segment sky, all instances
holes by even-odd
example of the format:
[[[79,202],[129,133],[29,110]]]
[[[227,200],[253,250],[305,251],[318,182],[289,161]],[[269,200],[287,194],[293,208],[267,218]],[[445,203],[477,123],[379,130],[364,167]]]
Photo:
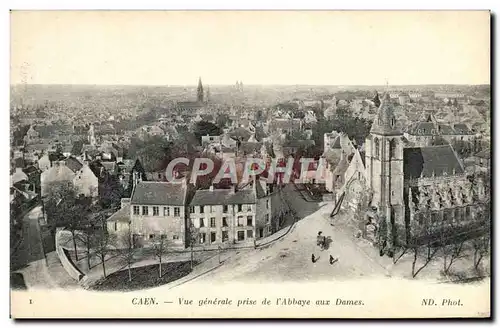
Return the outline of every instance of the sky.
[[[472,84],[490,84],[490,16],[488,11],[416,11],[412,12],[300,11],[279,12],[273,11],[175,12],[149,11],[13,11],[11,15],[11,84],[94,84],[117,85],[195,85],[200,76],[205,84],[232,84],[241,80],[244,84],[361,85]]]

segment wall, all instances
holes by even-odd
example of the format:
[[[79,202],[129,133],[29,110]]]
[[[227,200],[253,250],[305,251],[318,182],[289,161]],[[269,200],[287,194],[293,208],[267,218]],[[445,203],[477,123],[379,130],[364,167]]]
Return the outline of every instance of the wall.
[[[56,252],[62,265],[66,271],[69,275],[69,276],[78,281],[79,281],[85,276],[73,263],[69,258],[67,255],[67,250],[60,246],[59,245],[59,232],[63,229],[59,229],[56,231],[55,242],[56,248]]]

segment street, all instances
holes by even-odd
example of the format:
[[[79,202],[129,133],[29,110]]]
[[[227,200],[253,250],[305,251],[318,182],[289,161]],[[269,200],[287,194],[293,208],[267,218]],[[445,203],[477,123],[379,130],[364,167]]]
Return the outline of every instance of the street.
[[[38,220],[42,215],[42,209],[41,205],[34,208],[23,217],[22,240],[17,250],[11,256],[11,272],[17,271],[23,275],[25,283],[28,288],[47,287],[54,286],[49,274],[45,257]]]

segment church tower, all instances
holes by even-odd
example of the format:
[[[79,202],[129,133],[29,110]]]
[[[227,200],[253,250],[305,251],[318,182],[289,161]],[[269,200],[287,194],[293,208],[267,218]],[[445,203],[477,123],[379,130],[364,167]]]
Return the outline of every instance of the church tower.
[[[204,98],[204,94],[202,82],[200,76],[197,89],[197,101],[201,103],[203,102]]]
[[[389,248],[399,239],[405,237],[405,226],[403,186],[404,182],[403,173],[403,150],[404,146],[402,140],[403,134],[400,128],[397,124],[392,105],[390,103],[389,95],[387,91],[380,103],[377,116],[374,121],[368,137],[366,141],[366,166],[368,182],[370,188],[373,193],[372,206],[377,207],[378,213],[386,219],[388,236],[387,240]]]

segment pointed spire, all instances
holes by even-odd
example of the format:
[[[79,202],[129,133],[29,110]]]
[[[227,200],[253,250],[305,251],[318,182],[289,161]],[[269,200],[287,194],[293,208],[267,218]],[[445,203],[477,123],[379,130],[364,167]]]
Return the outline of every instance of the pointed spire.
[[[373,123],[370,133],[373,133],[381,135],[401,135],[402,133],[399,127],[397,126],[393,108],[390,102],[390,97],[388,92],[385,93],[379,107],[378,113]]]
[[[203,102],[204,96],[203,87],[201,79],[201,77],[199,77],[197,92],[197,101],[199,102]]]

